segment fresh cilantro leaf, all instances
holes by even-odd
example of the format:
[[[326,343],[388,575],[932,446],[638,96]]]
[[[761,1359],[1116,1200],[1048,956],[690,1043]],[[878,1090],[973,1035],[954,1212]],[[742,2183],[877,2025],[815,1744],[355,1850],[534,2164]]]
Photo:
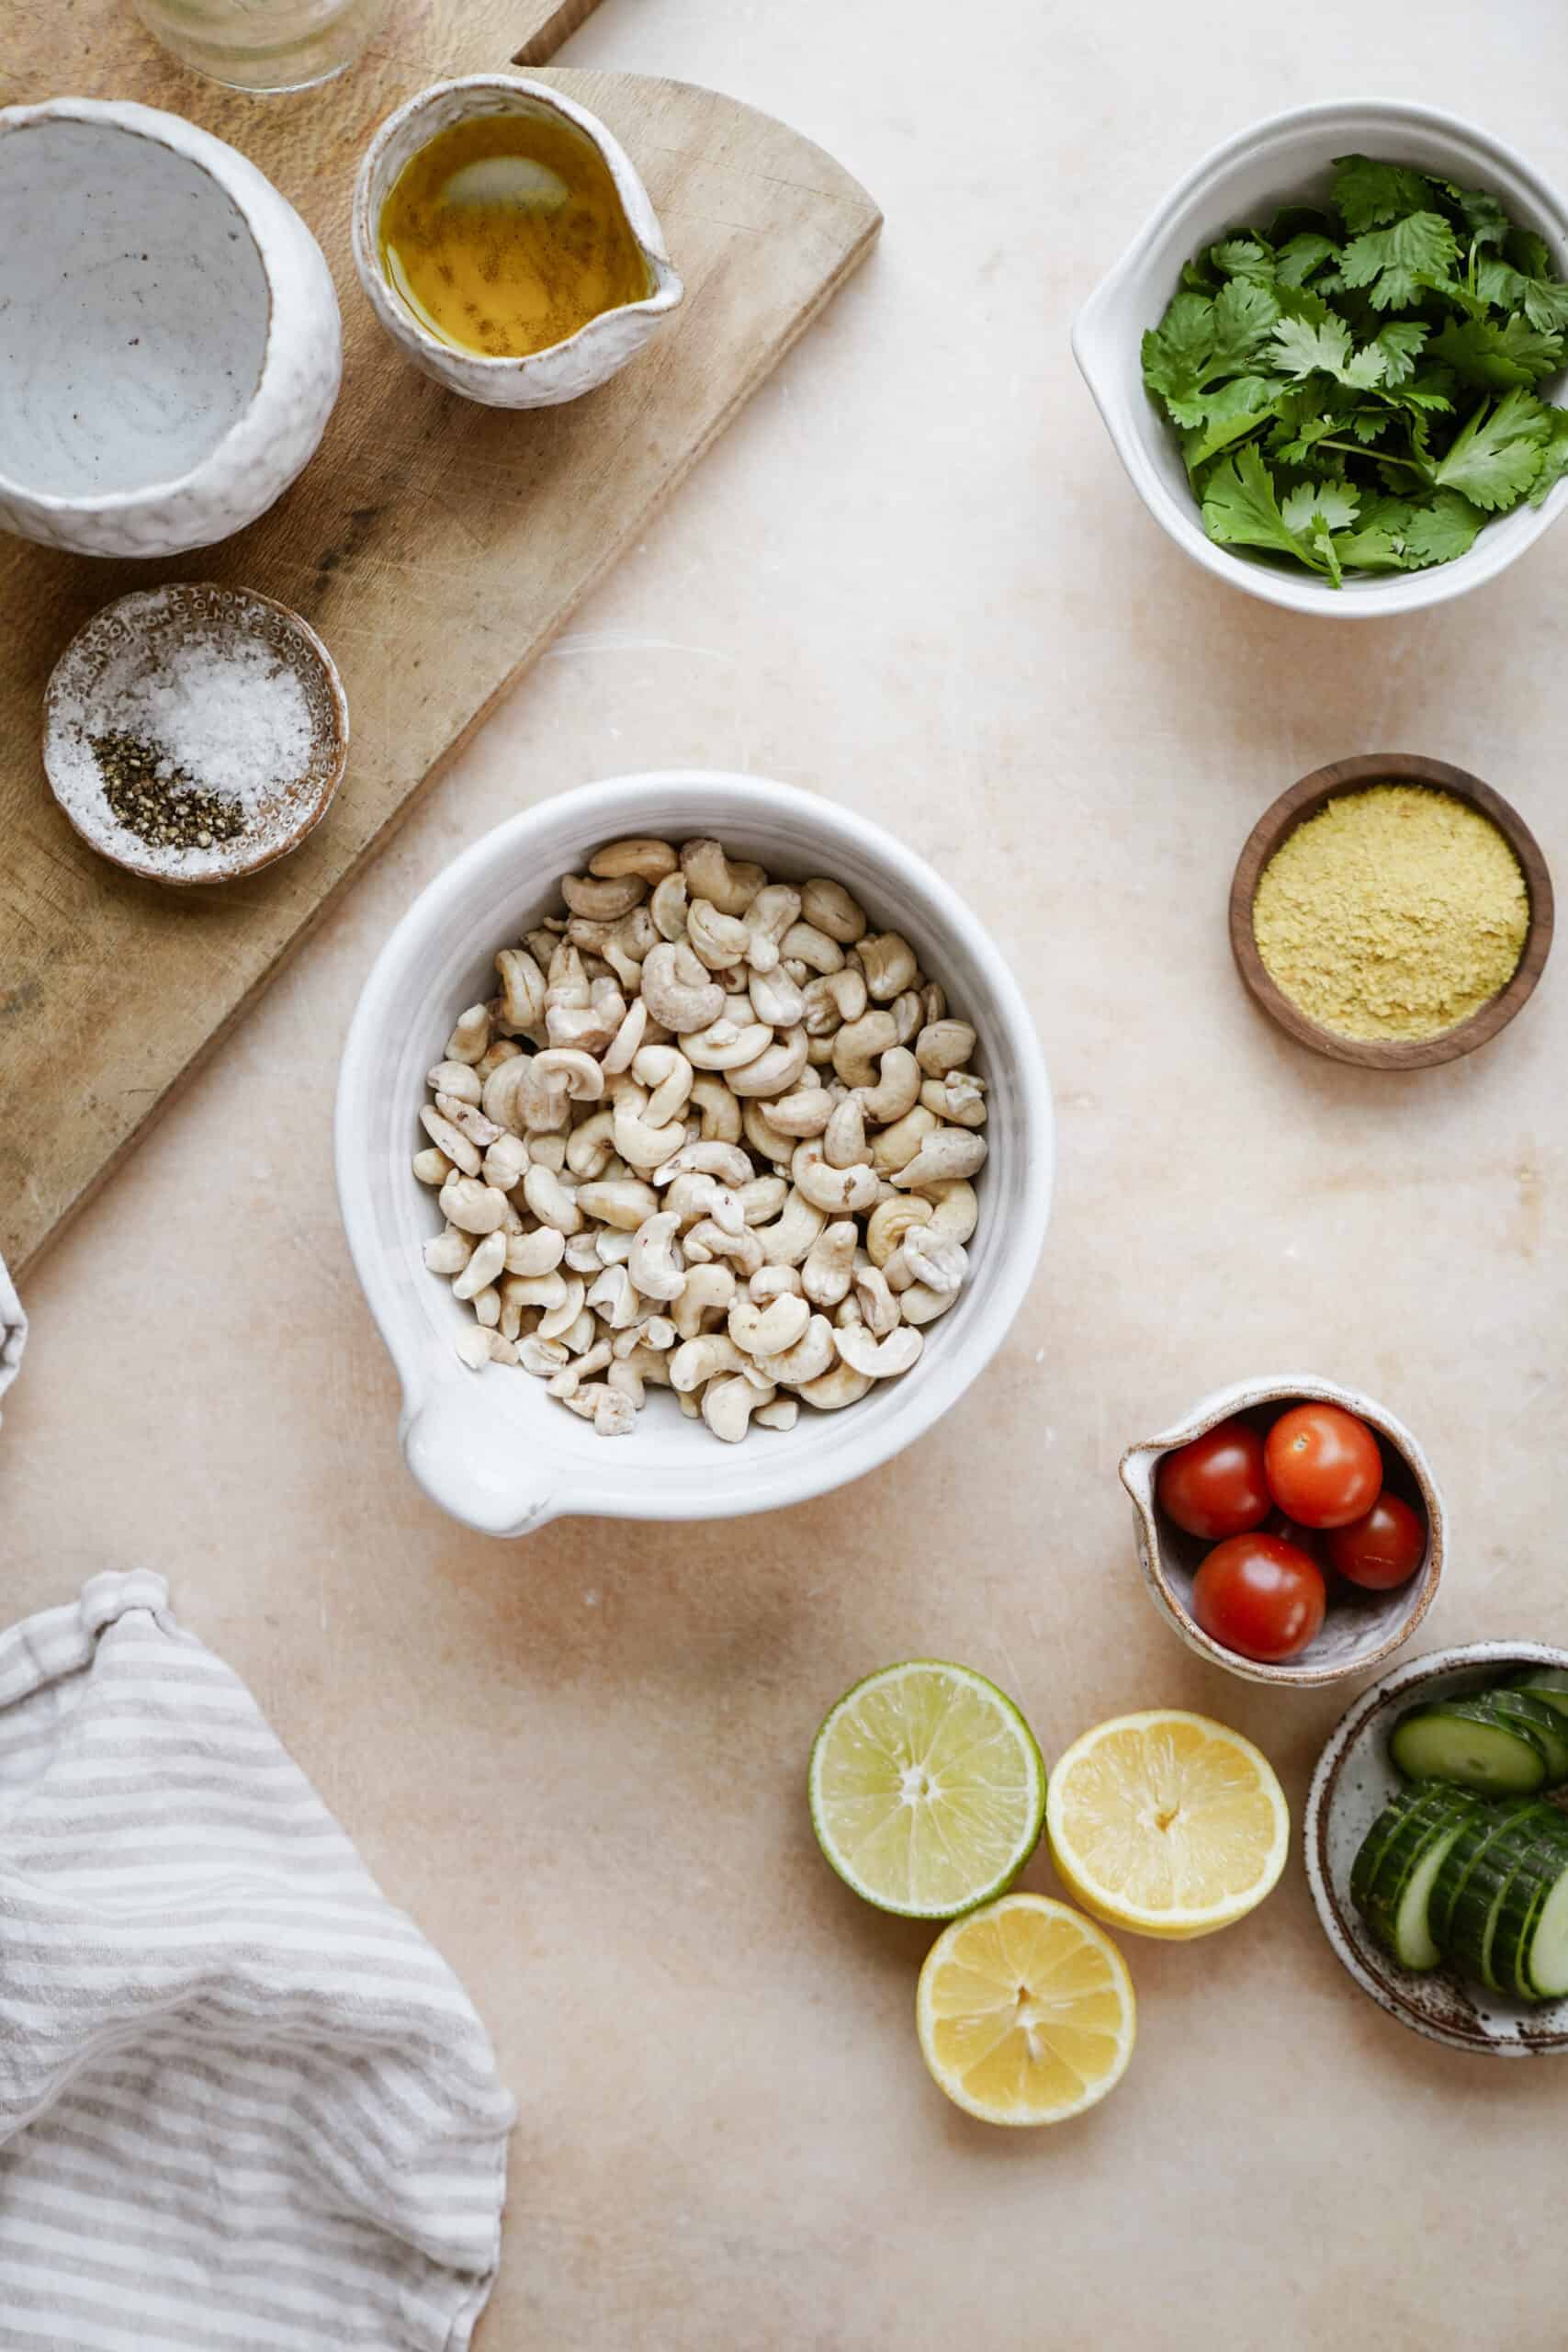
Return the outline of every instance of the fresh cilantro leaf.
[[[1289,530],[1308,534],[1319,520],[1331,531],[1347,530],[1355,521],[1359,510],[1359,497],[1352,488],[1338,482],[1317,482],[1297,486],[1280,503],[1280,514]]]
[[[1301,317],[1281,317],[1272,328],[1276,365],[1287,375],[1298,379],[1320,369],[1340,379],[1349,360],[1351,348],[1348,329],[1330,313],[1321,324]]]
[[[1404,166],[1353,154],[1336,159],[1332,200],[1354,234],[1430,207],[1433,195],[1432,186],[1421,174]]]
[[[1404,536],[1407,557],[1414,568],[1443,562],[1469,551],[1487,518],[1474,504],[1453,490],[1438,490],[1429,500],[1415,504]]]
[[[1370,445],[1377,440],[1393,424],[1393,412],[1385,408],[1381,410],[1358,410],[1349,420],[1350,427],[1357,440],[1364,445]]]
[[[1363,506],[1355,533],[1341,537],[1337,544],[1342,563],[1352,568],[1392,571],[1421,569],[1469,551],[1486,517],[1455,492],[1446,490],[1423,502],[1390,497],[1370,501]]]
[[[1250,362],[1280,314],[1279,304],[1269,288],[1252,280],[1236,277],[1228,280],[1213,303],[1212,373],[1239,372]]]
[[[1381,381],[1392,388],[1405,382],[1413,376],[1416,360],[1426,345],[1428,331],[1424,322],[1417,321],[1394,321],[1382,327],[1375,340],[1375,347],[1382,356],[1383,366]]]
[[[1302,287],[1326,261],[1337,257],[1338,249],[1328,237],[1316,233],[1303,232],[1291,238],[1277,254],[1275,264],[1276,276],[1280,283],[1292,287]]]
[[[1202,501],[1203,524],[1210,537],[1219,543],[1256,547],[1293,556],[1315,570],[1326,569],[1326,560],[1320,551],[1292,532],[1284,522],[1267,466],[1256,448],[1248,446],[1236,456],[1222,457],[1207,481]]]
[[[1529,499],[1533,506],[1541,504],[1551,491],[1568,470],[1568,410],[1550,405],[1548,411],[1550,435],[1543,448],[1541,467],[1530,489]]]
[[[1568,286],[1550,276],[1529,276],[1490,255],[1477,260],[1476,290],[1490,306],[1507,311],[1522,311],[1531,326],[1548,334],[1568,327]]]
[[[1205,254],[1188,261],[1183,267],[1179,282],[1180,289],[1210,297],[1217,290],[1217,283]]]
[[[1433,487],[1452,489],[1490,513],[1506,509],[1532,486],[1542,467],[1545,447],[1553,432],[1549,412],[1532,394],[1516,387],[1490,412],[1484,402],[1468,421],[1445,456],[1430,469]]]
[[[1423,369],[1417,376],[1396,386],[1385,386],[1385,396],[1397,405],[1423,414],[1436,414],[1450,411],[1455,380],[1450,370],[1438,367]]]
[[[1266,283],[1273,277],[1275,266],[1272,254],[1262,243],[1253,239],[1239,238],[1223,242],[1211,248],[1209,257],[1215,271],[1224,277],[1255,278]]]
[[[1460,255],[1452,227],[1439,213],[1421,209],[1386,228],[1358,234],[1344,250],[1340,267],[1348,287],[1368,288],[1371,304],[1379,311],[1411,305],[1416,300],[1419,276],[1446,277]]]
[[[1465,225],[1469,240],[1475,244],[1502,246],[1511,226],[1501,202],[1487,191],[1465,187],[1446,180],[1438,180],[1435,184],[1456,206]]]
[[[1219,452],[1249,435],[1273,415],[1281,390],[1279,380],[1250,375],[1230,379],[1197,404],[1201,413],[1191,420],[1193,429],[1184,436],[1183,454],[1190,474],[1194,474]]]
[[[1563,341],[1562,334],[1541,334],[1517,313],[1501,324],[1472,319],[1448,323],[1427,345],[1429,355],[1452,369],[1462,381],[1498,390],[1532,384],[1555,372],[1562,361]]]
[[[1213,301],[1195,291],[1181,290],[1171,300],[1158,327],[1145,334],[1142,345],[1143,373],[1147,386],[1170,400],[1191,394],[1201,389],[1202,374],[1213,348]]]

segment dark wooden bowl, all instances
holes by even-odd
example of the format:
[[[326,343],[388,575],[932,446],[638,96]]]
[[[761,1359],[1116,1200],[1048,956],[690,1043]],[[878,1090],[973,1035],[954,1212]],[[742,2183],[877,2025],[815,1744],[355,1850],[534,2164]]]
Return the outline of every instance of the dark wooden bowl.
[[[1533,834],[1518,813],[1493,787],[1461,769],[1421,755],[1392,753],[1361,756],[1327,763],[1290,787],[1263,813],[1243,847],[1233,879],[1229,906],[1230,945],[1242,978],[1257,1002],[1298,1042],[1337,1061],[1372,1068],[1414,1070],[1448,1062],[1483,1046],[1512,1020],[1533,990],[1550,952],[1554,924],[1553,891],[1544,857]],[[1365,1040],[1343,1036],[1311,1021],[1279,988],[1263,964],[1253,928],[1253,899],[1263,869],[1291,832],[1339,794],[1379,783],[1408,783],[1436,787],[1474,806],[1494,822],[1510,844],[1525,876],[1529,904],[1529,923],[1518,966],[1506,986],[1460,1024],[1436,1036],[1419,1040]]]

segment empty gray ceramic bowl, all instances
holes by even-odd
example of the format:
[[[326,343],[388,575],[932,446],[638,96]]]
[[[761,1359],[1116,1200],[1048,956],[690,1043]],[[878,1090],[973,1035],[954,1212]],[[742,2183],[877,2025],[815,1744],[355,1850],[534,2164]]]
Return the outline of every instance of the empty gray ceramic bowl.
[[[1356,1854],[1371,1823],[1402,1781],[1388,1755],[1388,1737],[1400,1713],[1410,1705],[1488,1687],[1535,1666],[1568,1667],[1568,1651],[1531,1641],[1489,1641],[1430,1652],[1403,1663],[1361,1693],[1346,1713],[1322,1752],[1311,1783],[1302,1831],[1305,1866],[1314,1905],[1334,1953],[1360,1989],[1404,2027],[1451,2048],[1501,2057],[1527,2057],[1568,2052],[1568,2002],[1513,2004],[1443,1967],[1424,1975],[1403,1969],[1373,1941],[1349,1899],[1349,1876]]]

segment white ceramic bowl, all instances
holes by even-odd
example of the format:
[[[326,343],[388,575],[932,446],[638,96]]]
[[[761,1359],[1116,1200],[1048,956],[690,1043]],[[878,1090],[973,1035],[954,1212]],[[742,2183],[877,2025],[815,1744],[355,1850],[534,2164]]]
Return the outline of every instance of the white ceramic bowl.
[[[412,98],[381,126],[366,154],[357,178],[353,212],[354,253],[360,281],[383,328],[425,374],[482,404],[519,409],[560,404],[597,387],[620,370],[641,349],[682,299],[683,284],[671,264],[650,199],[626,153],[601,119],[548,85],[514,74],[474,75],[435,85]],[[503,358],[457,350],[427,329],[389,283],[381,262],[378,225],[383,204],[407,164],[440,132],[469,119],[498,115],[548,117],[569,127],[597,150],[610,174],[626,222],[648,269],[649,291],[645,299],[602,312],[562,341],[523,357]]]
[[[1232,228],[1265,220],[1281,203],[1322,202],[1329,193],[1334,158],[1353,152],[1396,160],[1496,194],[1515,220],[1544,238],[1561,272],[1568,267],[1568,207],[1517,153],[1473,126],[1438,109],[1391,99],[1323,101],[1270,118],[1214,149],[1170,193],[1081,310],[1072,333],[1075,355],[1130,478],[1156,520],[1193,560],[1234,587],[1297,611],[1354,620],[1407,612],[1453,597],[1495,576],[1539,538],[1568,504],[1568,480],[1559,482],[1539,509],[1524,504],[1488,523],[1468,554],[1418,573],[1348,578],[1340,590],[1209,540],[1187,481],[1176,435],[1141,380],[1141,335],[1158,322],[1187,260]]]
[[[1419,1625],[1436,1594],[1447,1546],[1447,1510],[1423,1452],[1404,1424],[1367,1395],[1306,1374],[1254,1378],[1205,1396],[1176,1426],[1126,1451],[1119,1473],[1134,1504],[1140,1563],[1149,1594],[1159,1612],[1195,1653],[1247,1680],[1279,1686],[1319,1687],[1370,1670],[1399,1647]],[[1263,1419],[1304,1398],[1334,1403],[1364,1420],[1379,1434],[1390,1487],[1424,1513],[1428,1530],[1426,1555],[1412,1579],[1387,1591],[1335,1590],[1319,1634],[1297,1657],[1275,1665],[1247,1658],[1217,1643],[1198,1625],[1190,1608],[1194,1575],[1210,1544],[1176,1528],[1156,1503],[1159,1459],[1235,1414]]]
[[[5,254],[5,301],[0,306],[0,528],[82,553],[120,557],[164,556],[212,543],[250,524],[274,503],[315,451],[335,400],[342,368],[341,326],[333,284],[320,248],[294,209],[243,154],[177,116],[132,104],[70,98],[0,110],[0,253]]]
[[[832,803],[770,781],[695,770],[617,779],[566,793],[507,822],[467,850],[423,891],[392,933],[367,978],[344,1046],[335,1114],[338,1198],[356,1270],[403,1386],[402,1442],[411,1470],[432,1498],[467,1523],[497,1536],[526,1533],[563,1512],[674,1520],[728,1516],[782,1507],[827,1491],[874,1468],[925,1433],[987,1365],[1024,1299],[1049,1218],[1055,1129],[1048,1080],[1033,1024],[1008,967],[979,920],[928,865],[886,831]],[[421,1264],[422,1244],[440,1225],[432,1197],[411,1175],[426,1073],[460,1010],[494,993],[493,954],[559,905],[558,882],[604,841],[626,835],[717,836],[732,854],[761,862],[774,878],[838,877],[862,900],[875,925],[900,930],[978,1035],[976,1065],[989,1081],[988,1159],[976,1185],[980,1204],[968,1281],[957,1303],[933,1328],[916,1368],[840,1413],[803,1412],[795,1429],[726,1446],[654,1391],[633,1435],[604,1440],[523,1371],[493,1365],[475,1376],[454,1351],[469,1315]]]
[[[1487,1641],[1431,1652],[1403,1663],[1357,1697],[1326,1743],[1313,1775],[1303,1823],[1303,1846],[1308,1882],[1323,1928],[1337,1958],[1359,1988],[1403,2025],[1446,2046],[1495,2056],[1523,2057],[1568,2052],[1568,2003],[1514,2003],[1443,1968],[1423,1974],[1401,1967],[1373,1941],[1349,1897],[1350,1871],[1366,1832],[1401,1781],[1388,1754],[1388,1737],[1405,1707],[1494,1686],[1533,1666],[1568,1667],[1568,1651],[1533,1641]]]

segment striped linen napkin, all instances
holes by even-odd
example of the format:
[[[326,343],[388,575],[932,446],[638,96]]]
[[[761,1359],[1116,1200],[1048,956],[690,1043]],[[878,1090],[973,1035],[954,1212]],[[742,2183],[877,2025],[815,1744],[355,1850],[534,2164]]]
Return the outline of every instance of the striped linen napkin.
[[[0,2345],[14,2352],[461,2352],[488,2298],[496,2266],[512,2100],[498,2082],[489,2039],[459,1984],[407,1917],[389,1905],[238,1679],[170,1617],[163,1579],[136,1571],[93,1577],[80,1600],[0,1634]]]

